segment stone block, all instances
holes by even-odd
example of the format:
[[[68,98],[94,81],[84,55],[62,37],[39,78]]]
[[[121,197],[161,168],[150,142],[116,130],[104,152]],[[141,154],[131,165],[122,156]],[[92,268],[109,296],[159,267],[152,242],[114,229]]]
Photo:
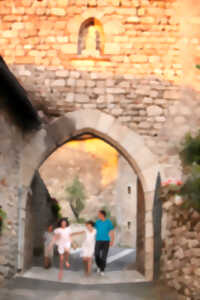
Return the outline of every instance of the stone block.
[[[159,173],[160,169],[160,167],[155,158],[156,157],[151,157],[153,156],[152,153],[150,158],[149,156],[149,160],[147,160],[145,164],[149,166],[147,168],[143,167],[141,175],[142,175],[145,181],[145,187],[144,185],[145,192],[147,192],[154,191],[155,189],[156,182],[158,173]],[[141,162],[141,165],[145,163]]]
[[[105,55],[109,55],[120,54],[121,49],[120,48],[120,44],[116,43],[106,43],[105,46],[104,53]]]
[[[90,87],[95,87],[96,84],[95,81],[91,80],[87,80],[86,82],[86,86],[92,88]]]
[[[119,35],[123,34],[125,30],[123,25],[121,21],[115,20],[114,19],[110,21],[104,23],[104,29],[107,35],[111,35],[109,36],[115,35]]]
[[[76,71],[71,71],[70,74],[71,77],[77,79],[79,79],[81,75],[80,72]]]
[[[74,87],[76,86],[76,80],[72,78],[69,78],[67,81],[67,86]]]
[[[160,107],[156,105],[152,105],[148,107],[147,110],[147,115],[150,116],[158,116],[162,114],[163,113],[163,109]]]
[[[63,8],[62,8],[54,7],[56,8],[51,8],[51,14],[57,16],[65,16],[67,11]]]
[[[166,99],[175,100],[179,100],[181,95],[180,92],[181,91],[173,90],[167,90],[169,91],[165,91],[163,97]]]
[[[58,79],[54,81],[53,80],[52,85],[54,87],[64,87],[65,85],[65,80],[63,79]]]
[[[75,94],[75,101],[79,103],[89,103],[90,101],[90,99],[88,95],[86,94]]]
[[[55,75],[56,73],[56,77],[61,77],[65,78],[69,76],[69,71],[67,70],[60,70],[56,71]]]
[[[109,94],[125,94],[126,92],[126,90],[121,88],[115,87],[117,88],[112,87],[114,88],[106,88],[106,92]]]
[[[78,34],[80,27],[83,21],[83,16],[79,15],[81,16],[75,16],[68,20],[67,25],[68,32],[70,32],[72,34]]]
[[[126,21],[127,24],[135,24],[140,22],[140,18],[137,16],[130,16],[132,17],[128,17]]]
[[[61,52],[65,54],[76,54],[77,52],[77,45],[75,44],[65,44],[67,45],[62,45],[60,48]]]
[[[114,117],[112,116],[101,112],[100,117],[97,123],[96,124],[96,129],[100,132],[109,136],[109,127],[110,129],[112,125],[115,121]]]
[[[154,24],[155,22],[155,18],[153,17],[148,16],[146,17],[142,17],[141,19],[141,23],[146,24]]]
[[[130,58],[131,62],[136,63],[146,63],[148,61],[148,57],[146,55],[142,55],[136,54],[138,55],[131,55]]]
[[[68,93],[66,96],[65,101],[70,103],[74,102],[75,98],[75,94],[73,93]]]
[[[75,125],[75,130],[77,131],[81,130],[88,129],[88,128],[95,131],[97,127],[97,124],[101,114],[98,110],[88,109],[83,109],[85,110],[80,110],[76,111],[66,114],[67,117],[71,119],[69,120],[73,120],[73,124]]]
[[[94,87],[93,92],[98,95],[102,95],[105,94],[105,89],[103,88],[95,88]]]
[[[52,137],[55,142],[57,146],[62,144],[69,139],[75,130],[75,125],[73,121],[64,116],[51,123],[48,129],[48,134]]]

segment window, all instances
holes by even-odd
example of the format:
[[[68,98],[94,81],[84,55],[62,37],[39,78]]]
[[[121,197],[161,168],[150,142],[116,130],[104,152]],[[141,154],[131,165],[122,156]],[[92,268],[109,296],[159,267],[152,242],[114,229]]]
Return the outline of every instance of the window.
[[[128,194],[131,194],[131,186],[128,186]]]
[[[89,18],[91,19],[86,20],[81,26],[79,33],[78,48],[78,54],[84,56],[89,57],[87,56],[97,57],[103,54],[103,39],[104,35],[103,34],[103,30],[100,22],[94,18]]]

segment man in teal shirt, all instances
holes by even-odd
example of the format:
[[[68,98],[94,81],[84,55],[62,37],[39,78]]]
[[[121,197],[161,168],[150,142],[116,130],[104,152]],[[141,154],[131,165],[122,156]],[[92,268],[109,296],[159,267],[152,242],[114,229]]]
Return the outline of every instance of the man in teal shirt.
[[[106,267],[106,263],[109,249],[110,246],[113,246],[114,240],[114,227],[112,223],[109,219],[106,218],[106,213],[104,210],[100,210],[98,215],[98,219],[95,224],[95,227],[97,231],[96,238],[95,253],[95,257],[97,268],[97,272],[101,274],[102,275],[104,275],[104,271]]]

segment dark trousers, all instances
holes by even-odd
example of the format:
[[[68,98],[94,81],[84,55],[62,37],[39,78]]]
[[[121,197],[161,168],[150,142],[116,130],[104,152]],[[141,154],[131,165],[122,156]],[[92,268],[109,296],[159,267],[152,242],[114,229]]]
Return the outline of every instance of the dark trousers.
[[[95,250],[95,259],[97,267],[103,272],[104,271],[106,267],[106,263],[109,249],[110,243],[109,241],[96,241]]]

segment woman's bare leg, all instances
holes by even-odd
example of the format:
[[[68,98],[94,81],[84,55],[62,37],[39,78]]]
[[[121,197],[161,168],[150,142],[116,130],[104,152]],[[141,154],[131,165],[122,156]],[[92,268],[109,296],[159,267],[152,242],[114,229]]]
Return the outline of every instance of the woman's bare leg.
[[[87,258],[83,257],[83,258],[84,272],[86,276],[88,271],[87,264],[88,266]]]
[[[69,260],[69,251],[66,251],[65,254],[65,264],[68,269],[70,267]]]
[[[62,280],[63,274],[63,270],[64,256],[62,253],[60,256],[60,268],[58,276],[59,281],[60,280]]]
[[[92,267],[92,259],[90,256],[88,259],[88,263],[87,261],[88,265],[88,275],[91,275]]]

